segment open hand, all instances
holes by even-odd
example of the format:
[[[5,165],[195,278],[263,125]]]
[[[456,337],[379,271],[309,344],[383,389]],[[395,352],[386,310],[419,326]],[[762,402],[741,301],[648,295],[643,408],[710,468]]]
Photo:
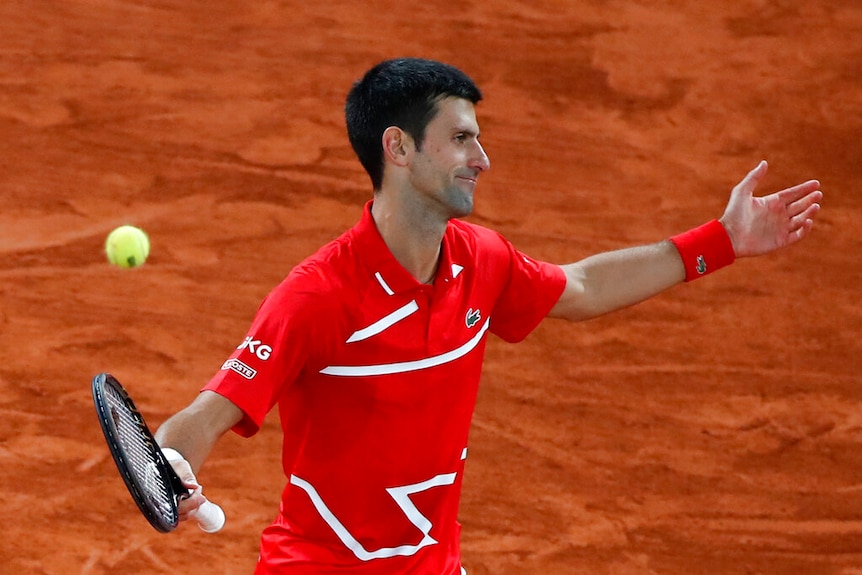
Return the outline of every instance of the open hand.
[[[765,176],[768,168],[767,161],[761,161],[759,165],[747,174],[743,180],[733,188],[725,213],[720,220],[729,234],[737,257],[761,255],[794,243],[804,238],[811,230],[814,218],[819,211],[822,194],[818,180],[811,180],[763,197],[753,197],[754,190]]]

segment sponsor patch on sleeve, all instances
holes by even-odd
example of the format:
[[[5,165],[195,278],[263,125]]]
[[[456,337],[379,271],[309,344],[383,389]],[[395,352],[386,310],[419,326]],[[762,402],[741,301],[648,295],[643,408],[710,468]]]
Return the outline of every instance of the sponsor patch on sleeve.
[[[256,376],[258,372],[238,359],[233,358],[228,360],[222,365],[221,370],[233,370],[245,378],[251,380]]]

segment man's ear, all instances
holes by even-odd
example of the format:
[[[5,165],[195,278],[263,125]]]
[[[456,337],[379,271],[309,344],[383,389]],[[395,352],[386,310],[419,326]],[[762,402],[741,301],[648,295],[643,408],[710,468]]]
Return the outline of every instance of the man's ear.
[[[382,139],[383,151],[385,159],[394,163],[400,166],[406,166],[413,149],[413,142],[411,137],[401,129],[394,126],[390,126],[384,131]]]

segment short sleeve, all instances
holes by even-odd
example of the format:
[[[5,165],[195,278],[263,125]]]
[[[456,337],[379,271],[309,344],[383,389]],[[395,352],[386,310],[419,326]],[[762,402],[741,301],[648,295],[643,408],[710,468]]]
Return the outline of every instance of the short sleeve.
[[[510,263],[509,267],[508,280],[498,299],[492,315],[491,332],[509,342],[517,342],[522,340],[533,331],[548,314],[562,294],[566,284],[566,277],[561,267],[557,265],[536,260],[519,251],[507,240],[503,239],[509,254]]]
[[[243,411],[245,418],[234,428],[235,432],[245,437],[253,435],[258,431],[268,413],[277,402],[286,387],[293,382],[304,366],[308,354],[309,328],[307,305],[302,305],[306,298],[294,288],[293,283],[289,277],[268,295],[260,306],[246,336],[203,389],[215,392],[227,398]]]

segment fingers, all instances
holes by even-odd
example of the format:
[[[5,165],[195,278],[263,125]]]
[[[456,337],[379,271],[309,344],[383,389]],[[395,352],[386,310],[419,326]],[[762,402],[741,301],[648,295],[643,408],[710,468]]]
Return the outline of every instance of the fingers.
[[[788,233],[786,245],[789,245],[802,239],[809,234],[813,226],[813,219],[809,218],[802,218],[798,226],[794,228]]]
[[[184,459],[180,462],[170,462],[185,487],[192,490],[198,489],[200,486],[189,464]]]
[[[185,521],[192,517],[195,511],[207,501],[202,492],[203,488],[198,482],[190,464],[179,452],[171,448],[162,448],[162,451],[168,461],[185,487],[192,493],[179,495],[178,504],[179,521]]]
[[[817,203],[822,199],[823,195],[819,188],[821,184],[816,180],[811,180],[778,192],[777,191],[776,195],[780,203],[787,206],[788,211],[792,214],[800,213],[806,209],[811,205]]]
[[[820,181],[810,180],[786,189],[760,197],[754,197],[754,190],[766,175],[768,167],[766,161],[762,161],[745,176],[733,190],[721,221],[733,239],[734,246],[737,251],[737,257],[760,255],[799,241],[809,234],[819,210],[823,194],[820,190]]]
[[[822,197],[822,192],[819,191],[820,183],[818,180],[808,180],[808,181],[775,193],[783,205],[789,205],[802,199],[808,197],[808,201],[805,206],[799,209],[800,212],[806,209],[810,203],[817,203]],[[736,187],[734,191],[752,194],[758,185],[766,175],[768,168],[768,163],[764,160],[759,163],[755,168],[750,171]]]
[[[815,217],[820,209],[820,205],[823,195],[819,188],[819,182],[812,180],[778,193],[779,201],[785,205],[786,213],[790,217],[788,242],[792,243],[803,238],[810,232]]]
[[[761,179],[765,176],[768,169],[768,164],[766,160],[761,160],[755,168],[750,171],[747,177]]]
[[[171,463],[181,480],[184,486],[192,492],[181,495],[178,499],[178,512],[180,521],[185,521],[194,517],[195,513],[207,500],[203,493],[203,488],[197,481],[195,476],[187,462],[183,460],[170,462]]]
[[[172,466],[184,485],[191,493],[181,495],[178,500],[179,521],[187,521],[193,514],[206,500],[203,494],[203,488],[197,481],[195,476],[187,462],[184,460],[170,462]]]
[[[194,489],[199,486],[191,466],[189,462],[177,451],[171,448],[162,448],[163,454],[185,486],[190,489]]]
[[[199,486],[189,495],[180,497],[178,503],[178,513],[180,521],[185,521],[193,517],[195,513],[207,500],[203,495],[201,486]]]
[[[748,195],[752,195],[755,189],[766,175],[768,168],[767,162],[763,159],[755,168],[750,171],[736,187],[734,191],[738,193],[744,193]]]
[[[811,203],[801,212],[791,217],[790,224],[790,230],[794,233],[803,228],[810,229],[813,225],[814,218],[820,209],[820,205],[817,203]]]
[[[818,211],[820,207],[820,202],[823,196],[822,192],[819,190],[815,190],[795,200],[791,199],[790,203],[786,205],[786,210],[789,215],[794,218],[807,211],[811,216]]]

